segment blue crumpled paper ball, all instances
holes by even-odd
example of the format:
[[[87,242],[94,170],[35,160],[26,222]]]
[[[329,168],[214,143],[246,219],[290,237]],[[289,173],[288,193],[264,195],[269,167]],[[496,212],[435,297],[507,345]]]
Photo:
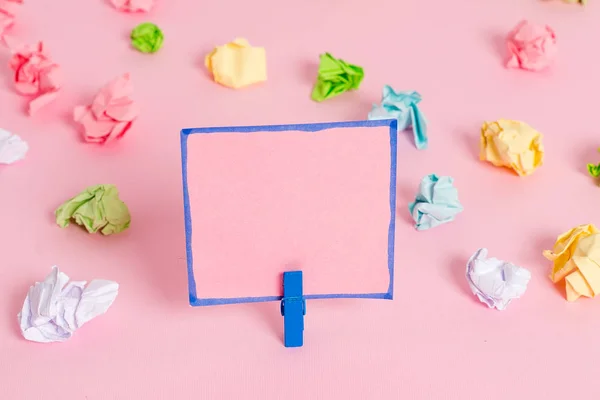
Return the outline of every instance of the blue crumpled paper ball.
[[[409,204],[409,211],[415,221],[417,230],[425,230],[454,220],[455,216],[464,210],[458,199],[458,192],[453,183],[453,177],[445,176],[440,177],[435,174],[431,174],[423,178],[419,186],[419,191],[416,196],[415,201]]]
[[[421,95],[415,91],[407,91],[395,92],[391,86],[385,85],[383,89],[381,105],[374,105],[371,111],[368,115],[368,120],[389,119],[397,119],[398,131],[403,131],[412,127],[416,147],[419,149],[426,149],[428,144],[427,131],[427,124],[417,105],[422,99]]]

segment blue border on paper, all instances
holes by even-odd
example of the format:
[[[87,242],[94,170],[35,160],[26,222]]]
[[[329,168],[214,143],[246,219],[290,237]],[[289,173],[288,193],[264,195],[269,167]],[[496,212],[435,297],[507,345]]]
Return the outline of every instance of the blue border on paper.
[[[274,301],[282,300],[282,296],[247,297],[233,298],[197,298],[196,285],[193,268],[191,211],[189,200],[189,193],[187,181],[187,138],[193,134],[230,133],[275,132],[295,131],[314,132],[336,128],[378,127],[387,125],[389,129],[391,160],[390,171],[390,187],[389,196],[390,218],[388,233],[388,260],[389,282],[388,289],[386,293],[340,294],[321,294],[305,295],[305,299],[357,298],[380,299],[393,299],[395,225],[396,203],[397,146],[397,120],[367,120],[360,121],[281,125],[249,126],[215,127],[183,129],[180,136],[181,146],[184,212],[186,243],[189,301],[191,306],[204,306],[243,303]]]

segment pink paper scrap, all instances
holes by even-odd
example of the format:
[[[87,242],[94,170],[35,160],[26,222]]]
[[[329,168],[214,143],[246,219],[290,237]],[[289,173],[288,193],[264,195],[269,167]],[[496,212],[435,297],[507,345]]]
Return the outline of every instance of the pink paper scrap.
[[[556,35],[553,29],[546,25],[537,25],[523,20],[509,34],[507,40],[507,46],[510,57],[506,65],[509,68],[519,68],[532,71],[539,71],[544,69],[550,65],[556,57],[557,51]]]
[[[155,0],[110,0],[114,7],[121,11],[126,12],[149,12],[154,5]]]
[[[128,131],[132,124],[139,114],[139,108],[131,97],[133,93],[133,85],[130,78],[130,75],[127,73],[113,80],[101,89],[94,99],[91,105],[87,106],[77,106],[74,110],[74,120],[83,126],[83,137],[86,142],[97,143],[103,143],[120,138]]]
[[[0,39],[2,39],[6,31],[14,24],[18,7],[18,4],[22,4],[22,0],[0,0]]]
[[[52,61],[49,55],[44,48],[43,42],[40,41],[34,46],[25,45],[15,46],[8,45],[12,48],[13,55],[9,63],[10,68],[14,71],[15,90],[21,94],[34,97],[29,103],[28,114],[32,115],[41,108],[55,99],[58,95],[61,85],[60,66]]]

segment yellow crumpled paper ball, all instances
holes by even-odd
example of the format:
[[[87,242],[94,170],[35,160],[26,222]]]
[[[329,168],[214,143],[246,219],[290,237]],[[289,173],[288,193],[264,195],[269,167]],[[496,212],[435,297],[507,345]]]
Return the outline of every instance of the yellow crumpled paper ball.
[[[214,81],[222,85],[236,89],[256,83],[266,81],[267,77],[266,72],[266,52],[264,48],[260,47],[252,47],[246,39],[240,38],[236,38],[235,40],[222,46],[218,46],[209,54],[205,58],[205,65],[213,76]]]
[[[552,251],[546,249],[542,254],[547,258],[555,263],[550,277],[554,283],[560,282],[564,277],[566,285],[566,297],[568,301],[576,301],[580,296],[595,297],[600,291],[600,231],[592,224],[578,226],[560,235],[557,240]]]
[[[496,166],[511,168],[520,176],[524,176],[532,174],[543,162],[544,150],[542,142],[542,135],[526,123],[519,121],[501,119],[493,122],[485,122],[481,127],[480,159],[491,163]]]

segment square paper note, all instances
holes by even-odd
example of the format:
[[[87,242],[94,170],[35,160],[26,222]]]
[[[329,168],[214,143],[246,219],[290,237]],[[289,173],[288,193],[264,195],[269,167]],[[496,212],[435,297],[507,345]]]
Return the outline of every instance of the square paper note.
[[[393,281],[396,178],[396,122],[392,120],[265,126],[185,129],[181,133],[184,204],[190,304],[194,306],[280,300],[282,296],[282,275],[284,271],[303,270],[305,298],[365,298],[392,299]]]

